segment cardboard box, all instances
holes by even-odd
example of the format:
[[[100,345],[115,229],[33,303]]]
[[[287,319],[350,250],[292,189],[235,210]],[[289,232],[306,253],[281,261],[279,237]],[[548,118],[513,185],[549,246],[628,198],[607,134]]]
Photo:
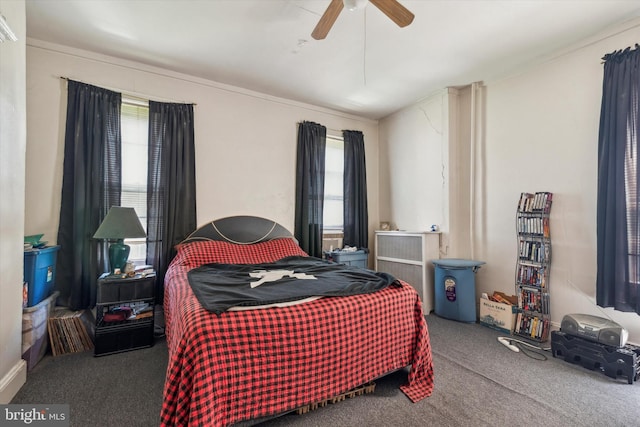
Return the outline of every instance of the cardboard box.
[[[495,302],[488,299],[480,298],[480,310],[479,320],[482,325],[510,334],[513,332],[516,318],[517,306]]]

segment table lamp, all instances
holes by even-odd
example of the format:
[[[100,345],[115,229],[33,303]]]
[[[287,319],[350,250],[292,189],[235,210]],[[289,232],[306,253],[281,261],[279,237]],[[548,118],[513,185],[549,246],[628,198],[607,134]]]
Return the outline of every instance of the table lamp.
[[[117,241],[109,246],[109,251],[110,273],[115,274],[117,270],[123,271],[130,252],[130,246],[123,243],[125,238],[136,238],[147,237],[134,208],[112,206],[92,238]]]

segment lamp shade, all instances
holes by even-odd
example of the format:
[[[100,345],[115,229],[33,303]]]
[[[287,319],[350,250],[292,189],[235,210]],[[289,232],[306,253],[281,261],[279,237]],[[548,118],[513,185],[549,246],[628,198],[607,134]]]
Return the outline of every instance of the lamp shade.
[[[139,219],[133,208],[112,206],[107,215],[103,220],[93,237],[97,239],[115,240],[119,240],[127,238],[139,238],[146,237],[145,231],[141,224]]]
[[[123,243],[125,238],[141,238],[147,236],[134,209],[132,208],[113,206],[109,211],[107,215],[102,222],[93,237],[97,239],[114,240],[118,241],[109,246],[109,254],[110,272],[113,274],[118,274],[122,271],[130,252],[130,246]]]

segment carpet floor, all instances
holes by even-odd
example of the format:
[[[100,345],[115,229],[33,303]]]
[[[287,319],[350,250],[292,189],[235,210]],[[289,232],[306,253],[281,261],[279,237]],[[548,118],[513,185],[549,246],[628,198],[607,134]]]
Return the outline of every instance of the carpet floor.
[[[378,426],[541,426],[640,426],[640,380],[630,386],[624,378],[615,379],[553,357],[546,351],[546,360],[537,360],[509,350],[496,340],[501,333],[477,324],[468,324],[445,319],[432,314],[427,317],[433,352],[435,379],[435,389],[432,396],[414,404],[398,389],[407,379],[407,370],[402,370],[377,380],[375,392],[328,405],[303,415],[289,414],[259,424],[264,427],[287,426],[323,427]],[[29,372],[27,382],[10,403],[69,403],[71,412],[70,426],[158,426],[164,379],[168,359],[165,339],[158,339],[153,347],[129,352],[96,358],[89,352],[53,357],[49,354]]]

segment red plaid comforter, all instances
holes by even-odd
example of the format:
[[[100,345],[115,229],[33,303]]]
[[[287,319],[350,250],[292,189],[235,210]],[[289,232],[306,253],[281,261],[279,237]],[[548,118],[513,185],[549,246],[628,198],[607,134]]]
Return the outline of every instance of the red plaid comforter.
[[[335,396],[397,369],[411,365],[408,383],[400,388],[414,403],[430,395],[433,389],[432,359],[427,327],[418,295],[412,287],[404,283],[402,287],[390,287],[372,294],[343,297],[329,297],[289,307],[226,312],[219,316],[207,311],[199,304],[188,283],[186,272],[197,264],[209,262],[238,262],[237,255],[226,253],[212,261],[200,251],[211,251],[210,243],[223,252],[229,248],[218,248],[219,242],[200,242],[195,254],[181,251],[171,265],[165,279],[165,299],[164,303],[169,359],[160,424],[167,426],[226,426],[240,421],[278,414]],[[286,242],[276,242],[266,246],[267,255],[258,248],[256,253],[244,258],[245,263],[267,262],[291,255],[300,255]],[[274,245],[283,245],[274,251]]]

